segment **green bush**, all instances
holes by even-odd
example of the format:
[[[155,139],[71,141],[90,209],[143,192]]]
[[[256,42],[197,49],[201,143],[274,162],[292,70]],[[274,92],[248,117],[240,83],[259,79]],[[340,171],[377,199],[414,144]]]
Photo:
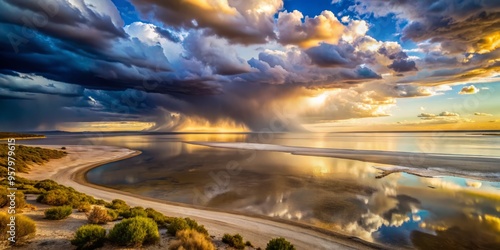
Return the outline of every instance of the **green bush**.
[[[140,207],[134,207],[127,210],[121,210],[119,214],[125,218],[138,217],[136,216],[144,217],[148,217],[148,215],[144,208]]]
[[[131,208],[127,205],[125,201],[119,199],[115,199],[113,200],[112,200],[111,204],[108,204],[110,205],[106,207],[117,210],[127,210]]]
[[[78,192],[72,188],[70,188],[60,185],[60,187],[56,189],[53,189],[47,192],[42,194],[37,198],[37,202],[49,205],[56,206],[70,205],[74,208],[76,208],[82,203],[86,202],[90,204],[95,204],[96,200],[91,196]]]
[[[208,236],[206,235],[191,229],[183,230],[177,232],[176,237],[177,239],[173,241],[170,245],[169,249],[172,250],[188,249],[205,250],[215,250],[215,247]]]
[[[232,235],[228,234],[224,234],[222,239],[222,243],[223,242],[234,248],[239,249],[244,249],[245,247],[245,243],[242,236],[238,234]]]
[[[60,206],[58,207],[50,208],[48,209],[44,212],[45,216],[46,219],[53,220],[59,220],[67,218],[71,213],[72,215],[72,207],[68,206]]]
[[[16,191],[15,201],[16,203],[16,209],[20,209],[25,208],[27,204],[26,201],[24,193],[19,191]]]
[[[107,207],[111,204],[101,199],[97,199],[99,200],[96,200],[94,204]]]
[[[177,218],[172,218],[169,225],[167,227],[168,233],[172,235],[176,235],[177,232],[180,231],[184,230],[189,229],[189,225],[187,223],[185,219],[176,217]]]
[[[275,238],[270,240],[267,245],[266,248],[266,250],[295,250],[295,247],[289,242],[284,238],[280,237],[281,238]]]
[[[16,191],[15,194],[15,203],[16,209],[21,209],[25,207],[27,203],[26,202],[24,193],[20,191]],[[1,194],[0,201],[0,208],[5,206],[9,206],[10,201],[10,197],[6,196],[10,194],[10,193],[6,188],[2,186],[0,189],[0,196]]]
[[[92,208],[91,204],[88,202],[82,202],[78,204],[77,207],[76,207],[79,212],[85,212],[85,213],[89,212]]]
[[[159,233],[157,225],[152,219],[144,217],[135,217],[133,218],[125,219],[121,222],[115,225],[112,229],[109,234],[109,239],[116,244],[124,246],[139,247],[146,244],[150,244],[155,243],[159,241]]]
[[[110,221],[112,220],[108,213],[107,209],[102,207],[96,206],[94,206],[92,210],[88,213],[87,218],[90,224],[105,224]]]
[[[196,221],[187,217],[186,218],[182,218],[176,217],[178,218],[170,218],[170,223],[167,227],[168,232],[172,235],[176,235],[177,231],[185,230],[188,229],[192,229],[197,231],[205,235],[208,235],[208,231],[205,229],[203,225],[199,225]]]
[[[145,211],[147,213],[147,217],[152,219],[156,222],[159,227],[166,227],[168,223],[172,222],[171,221],[171,218],[151,208],[146,208]]]
[[[40,181],[34,185],[35,188],[42,189],[46,191],[54,190],[55,189],[59,189],[60,187],[60,185],[56,182],[52,180],[47,179],[45,180]]]
[[[111,209],[108,209],[107,211],[110,221],[114,221],[118,219],[119,215],[120,214],[116,211]]]
[[[103,246],[106,239],[106,231],[103,227],[96,225],[84,225],[77,229],[74,237],[71,241],[71,244],[77,246],[77,249],[82,250],[89,250],[98,248]]]
[[[15,225],[16,244],[22,242],[27,238],[34,235],[36,232],[36,225],[34,221],[28,217],[23,215],[18,214],[15,215],[15,219],[16,227]],[[0,241],[7,241],[9,234],[7,233],[10,229],[10,226],[6,225],[11,222],[10,219],[11,215],[4,212],[0,212],[0,230],[2,233],[0,236]]]
[[[46,193],[42,194],[37,198],[37,202],[39,202],[45,204],[54,206],[58,206],[69,205],[69,200],[67,191],[60,189],[54,189],[56,190],[51,190]]]

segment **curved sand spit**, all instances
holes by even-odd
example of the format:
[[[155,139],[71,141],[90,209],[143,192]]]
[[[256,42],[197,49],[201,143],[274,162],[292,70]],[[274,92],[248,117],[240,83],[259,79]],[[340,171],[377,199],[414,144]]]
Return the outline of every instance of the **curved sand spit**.
[[[198,221],[206,227],[212,235],[220,237],[225,233],[238,233],[242,235],[256,246],[265,247],[268,240],[274,237],[284,237],[291,241],[298,249],[367,249],[382,248],[377,245],[365,242],[355,238],[300,224],[261,216],[251,216],[204,209],[183,204],[172,203],[136,195],[91,184],[85,180],[85,175],[90,169],[106,163],[117,161],[135,156],[141,153],[130,149],[105,146],[65,146],[69,156],[49,162],[42,166],[34,166],[29,174],[22,174],[23,177],[36,180],[51,179],[61,184],[72,187],[79,191],[107,201],[114,199],[122,199],[132,206],[150,207],[167,215],[172,216],[190,217]],[[60,146],[49,146],[41,145],[41,147],[52,148],[60,148]]]

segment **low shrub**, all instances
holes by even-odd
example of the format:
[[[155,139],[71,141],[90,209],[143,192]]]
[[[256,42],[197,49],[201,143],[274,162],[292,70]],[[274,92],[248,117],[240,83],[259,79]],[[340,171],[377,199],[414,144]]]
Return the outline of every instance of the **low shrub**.
[[[191,219],[188,217],[185,218],[185,219],[190,228],[195,230],[203,234],[208,235],[208,232],[203,225],[199,225],[195,220]]]
[[[103,246],[106,239],[106,231],[103,227],[96,225],[84,225],[77,229],[74,237],[71,241],[71,244],[77,246],[77,249],[82,250],[89,250],[98,248]]]
[[[15,205],[16,209],[21,209],[25,207],[26,207],[27,203],[26,202],[24,193],[19,191],[16,191],[15,194]],[[0,198],[0,208],[2,207],[9,206],[10,202],[11,202],[10,197],[6,196],[9,195],[10,195],[10,193],[5,187],[1,187],[0,192],[1,197]]]
[[[295,247],[288,241],[284,238],[280,237],[281,238],[275,238],[270,240],[267,245],[266,248],[266,250],[295,250]]]
[[[205,250],[216,250],[214,245],[208,236],[197,231],[192,229],[187,229],[183,230],[177,232],[176,237],[177,239],[173,241],[170,245],[169,249],[172,250],[188,249]]]
[[[125,219],[121,222],[115,225],[112,229],[109,234],[109,239],[114,243],[124,246],[139,247],[146,244],[150,244],[155,243],[159,241],[159,233],[157,225],[152,219],[144,217],[135,217],[133,218]]]
[[[222,238],[222,242],[223,242],[234,248],[239,249],[244,249],[245,247],[245,243],[242,236],[238,234],[232,235],[228,234],[224,234]]]
[[[15,226],[16,244],[23,242],[26,239],[32,236],[36,233],[36,225],[34,221],[28,217],[23,215],[17,214],[15,217]],[[0,230],[2,233],[0,236],[0,241],[7,241],[9,236],[8,231],[12,228],[7,224],[11,223],[10,219],[11,215],[4,212],[0,212]]]
[[[71,213],[72,215],[72,207],[68,206],[58,206],[60,207],[55,207],[47,209],[44,213],[45,214],[45,218],[51,220],[59,220],[67,218]]]
[[[79,212],[83,212],[87,213],[87,212],[91,211],[92,207],[92,205],[88,202],[81,202],[81,203],[77,205],[77,209]]]
[[[88,212],[87,218],[90,224],[105,224],[113,219],[108,215],[108,213],[107,209],[102,207],[96,206],[95,205],[89,213]]]
[[[166,227],[168,223],[172,222],[171,221],[171,218],[151,208],[146,208],[145,211],[147,213],[147,217],[152,219],[156,222],[159,227]]]
[[[38,202],[45,204],[54,206],[58,206],[69,205],[69,199],[67,191],[66,191],[62,189],[55,189],[47,192],[38,196],[37,201]]]
[[[126,204],[126,202],[125,201],[118,199],[114,199],[107,207],[112,209],[119,210],[127,210],[131,208]]]
[[[172,235],[176,235],[177,231],[185,230],[188,229],[192,229],[197,231],[205,235],[208,235],[208,231],[205,229],[203,225],[200,225],[194,220],[187,217],[185,218],[176,217],[178,218],[170,218],[170,221],[168,226],[167,227],[168,232]]]
[[[107,211],[110,221],[114,221],[118,219],[119,215],[120,214],[116,211],[111,209],[108,209]]]
[[[46,191],[48,191],[58,189],[62,186],[58,184],[58,183],[52,180],[51,180],[48,179],[37,182],[34,186],[35,188],[42,189]]]
[[[174,235],[176,235],[177,232],[180,231],[184,230],[189,229],[189,226],[185,219],[177,217],[172,219],[167,227],[167,230],[169,234]]]
[[[97,199],[99,200],[96,200],[94,204],[107,207],[111,204],[101,199]]]
[[[125,218],[138,217],[136,216],[144,217],[148,217],[148,215],[144,208],[140,207],[134,207],[127,210],[121,210],[119,214]]]

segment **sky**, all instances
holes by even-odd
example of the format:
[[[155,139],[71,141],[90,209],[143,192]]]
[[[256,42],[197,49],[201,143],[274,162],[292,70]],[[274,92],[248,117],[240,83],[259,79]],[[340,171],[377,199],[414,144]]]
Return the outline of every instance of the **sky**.
[[[292,131],[331,132],[354,131],[473,130],[500,129],[500,1],[476,0],[425,0],[419,1],[387,0],[260,0],[56,0],[50,1],[0,0],[1,15],[0,20],[0,131],[146,131],[281,132]]]

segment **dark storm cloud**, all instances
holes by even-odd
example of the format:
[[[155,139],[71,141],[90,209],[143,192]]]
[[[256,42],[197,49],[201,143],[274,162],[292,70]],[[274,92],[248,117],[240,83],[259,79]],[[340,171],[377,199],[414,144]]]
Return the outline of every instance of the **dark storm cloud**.
[[[312,62],[319,66],[324,67],[342,67],[353,68],[362,63],[361,59],[356,57],[355,48],[351,45],[346,43],[342,43],[338,45],[334,45],[325,43],[323,43],[319,46],[310,48],[311,49],[306,50],[307,55],[311,58]]]
[[[123,23],[113,19],[108,15],[97,12],[95,8],[91,8],[83,3],[79,9],[65,1],[40,1],[18,0],[5,0],[0,3],[0,7],[2,10],[2,15],[0,19],[3,23],[8,23],[18,25],[17,29],[21,34],[11,33],[14,35],[21,35],[18,38],[25,42],[35,35],[34,32],[39,31],[51,36],[83,45],[88,45],[92,47],[96,47],[109,46],[109,41],[114,38],[124,38],[127,36],[122,27]],[[108,6],[111,8],[102,10],[104,13],[113,11],[114,6]],[[16,39],[11,34],[8,39]]]
[[[424,62],[429,65],[449,66],[454,66],[459,64],[457,63],[459,63],[457,58],[453,56],[449,56],[443,55],[441,52],[435,51],[426,54],[425,59],[424,57]]]
[[[462,1],[448,0],[401,1],[367,0],[361,0],[352,8],[361,13],[372,13],[376,16],[384,16],[394,12],[398,18],[411,20],[403,29],[402,34],[402,39],[410,39],[417,42],[429,40],[431,42],[440,42],[445,49],[451,52],[463,52],[470,48],[480,50],[481,45],[485,43],[484,37],[500,30],[500,1],[486,1],[466,0]]]
[[[381,46],[378,50],[378,53],[383,55],[392,60],[393,60],[391,64],[387,67],[399,73],[411,71],[415,71],[419,70],[417,69],[415,61],[410,60],[408,59],[408,55],[398,47]]]
[[[403,72],[414,71],[418,70],[416,66],[416,63],[413,61],[405,59],[397,59],[392,62],[392,64],[388,65],[388,68],[392,69],[397,72]]]
[[[66,84],[57,86],[57,87],[52,83],[48,83],[45,85],[40,81],[40,77],[21,75],[12,76],[0,74],[0,88],[2,88],[13,92],[24,93],[39,93],[72,97],[82,96],[83,91],[83,87],[76,85],[70,85]]]
[[[111,40],[107,43],[114,46],[104,49],[84,45],[80,46],[72,40],[63,40],[42,32],[32,30],[36,35],[20,46],[18,51],[13,50],[11,43],[6,39],[0,40],[0,54],[3,59],[0,63],[0,69],[4,72],[16,72],[36,74],[52,80],[65,83],[78,84],[86,88],[117,90],[155,85],[147,91],[162,93],[198,94],[212,94],[220,92],[219,85],[210,82],[210,78],[203,78],[186,80],[179,78],[175,74],[170,72],[170,68],[168,60],[163,53],[161,45],[147,45],[135,38]],[[24,27],[13,24],[0,24],[0,36],[5,37],[13,34],[22,36],[22,32],[17,32]]]

